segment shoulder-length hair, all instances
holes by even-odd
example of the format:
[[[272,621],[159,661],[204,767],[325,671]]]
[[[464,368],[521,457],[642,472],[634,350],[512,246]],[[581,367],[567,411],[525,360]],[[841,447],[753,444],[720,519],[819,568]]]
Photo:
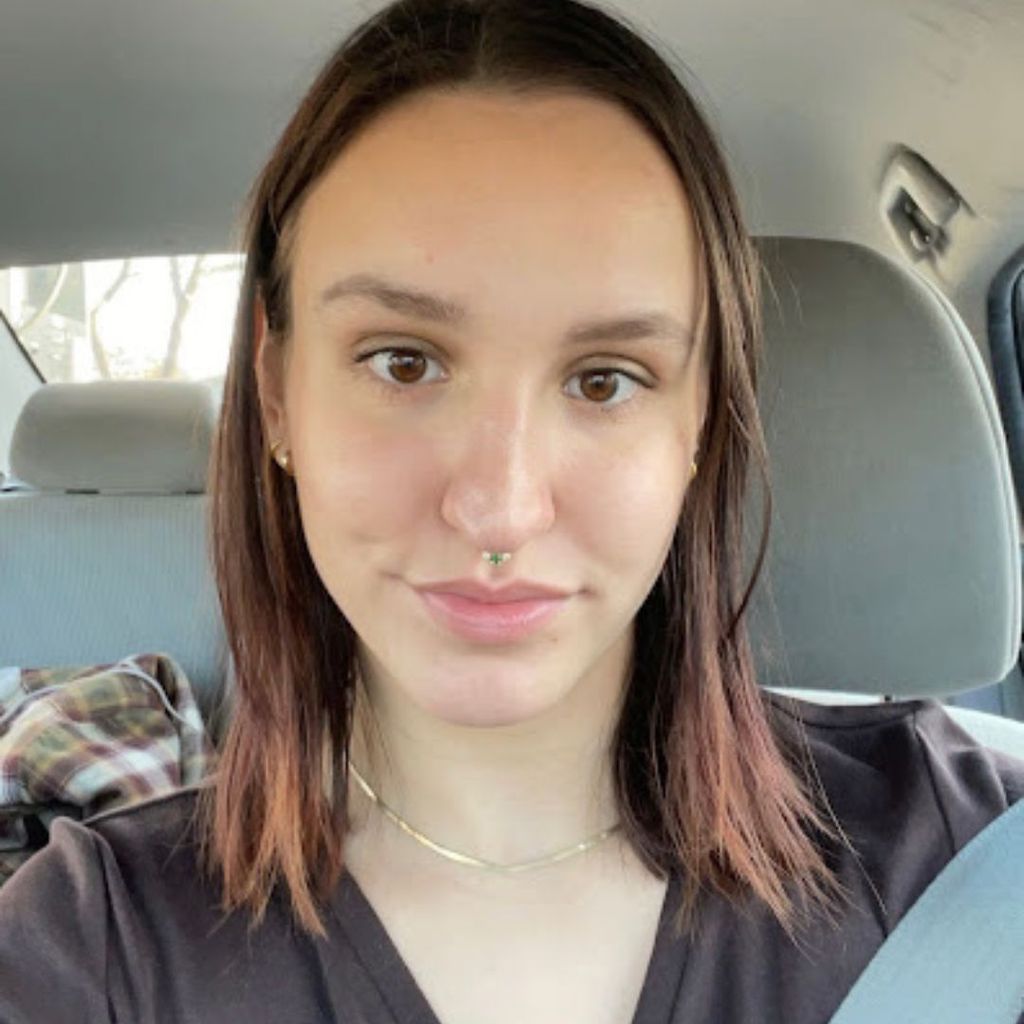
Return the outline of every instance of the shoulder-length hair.
[[[309,934],[325,935],[321,914],[344,869],[343,845],[348,822],[346,754],[352,727],[356,680],[354,631],[321,583],[304,540],[294,483],[273,465],[261,421],[254,368],[254,318],[265,308],[270,335],[281,342],[290,332],[289,242],[303,199],[360,128],[398,99],[422,89],[470,87],[520,95],[567,89],[618,104],[659,142],[677,171],[696,223],[706,296],[709,408],[703,430],[699,472],[687,491],[664,569],[635,618],[635,653],[612,746],[618,808],[625,835],[643,862],[659,877],[678,872],[686,880],[677,929],[694,925],[699,889],[709,887],[730,898],[750,894],[764,902],[789,934],[809,906],[830,915],[843,889],[814,838],[836,838],[804,766],[806,752],[775,729],[765,693],[757,684],[743,616],[764,560],[771,512],[766,451],[755,397],[761,343],[759,266],[720,147],[691,95],[652,45],[610,15],[577,0],[397,0],[360,25],[330,58],[289,122],[252,190],[244,244],[247,260],[211,468],[211,543],[219,596],[234,664],[233,706],[216,777],[200,794],[201,863],[217,879],[224,912],[247,907],[257,925],[276,886],[286,885],[294,917]],[[741,561],[744,492],[751,459],[762,476],[765,497],[760,546],[750,579],[743,586]]]

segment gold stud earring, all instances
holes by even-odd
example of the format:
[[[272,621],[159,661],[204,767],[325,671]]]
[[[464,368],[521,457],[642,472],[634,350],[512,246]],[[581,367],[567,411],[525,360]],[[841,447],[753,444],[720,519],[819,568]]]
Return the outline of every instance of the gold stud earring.
[[[291,472],[291,461],[289,453],[286,449],[278,453],[278,449],[283,445],[283,441],[279,440],[271,444],[270,453],[272,458],[286,474]]]
[[[698,469],[696,461],[692,461],[691,466],[691,479],[697,475]]]

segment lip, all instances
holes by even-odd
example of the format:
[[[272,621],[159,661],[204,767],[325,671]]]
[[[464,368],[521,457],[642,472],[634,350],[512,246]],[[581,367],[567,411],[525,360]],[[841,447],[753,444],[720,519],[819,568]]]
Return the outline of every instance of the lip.
[[[548,600],[563,599],[571,596],[570,592],[548,585],[524,580],[512,581],[497,587],[485,585],[471,578],[421,584],[415,588],[421,592],[455,595],[471,599],[477,602],[494,604],[538,600]]]
[[[463,638],[483,642],[509,642],[525,637],[539,629],[557,615],[569,602],[569,595],[500,601],[490,600],[482,601],[460,594],[419,588],[420,596],[436,621]]]

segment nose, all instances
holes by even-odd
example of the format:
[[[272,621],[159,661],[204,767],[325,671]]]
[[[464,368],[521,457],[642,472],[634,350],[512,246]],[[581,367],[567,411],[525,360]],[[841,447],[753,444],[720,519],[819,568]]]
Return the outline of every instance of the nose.
[[[507,390],[497,396],[493,388],[456,428],[458,435],[453,444],[454,454],[443,498],[442,517],[478,550],[513,552],[549,530],[555,518],[550,476],[551,463],[550,424],[546,427],[526,394],[513,395]]]

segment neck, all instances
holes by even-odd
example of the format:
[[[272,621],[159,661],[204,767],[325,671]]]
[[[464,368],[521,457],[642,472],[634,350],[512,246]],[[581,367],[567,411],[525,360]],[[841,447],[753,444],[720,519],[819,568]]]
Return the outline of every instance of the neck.
[[[432,841],[482,860],[503,864],[534,860],[583,841],[618,822],[610,753],[628,663],[629,645],[625,642],[610,649],[600,663],[576,682],[563,699],[528,721],[489,727],[464,726],[437,719],[401,696],[397,687],[366,678],[359,688],[350,754],[352,761],[383,803]],[[404,843],[409,856],[438,858],[387,822],[352,779],[351,787],[352,829],[365,843],[367,826],[392,848]],[[455,870],[471,870],[454,864]]]

